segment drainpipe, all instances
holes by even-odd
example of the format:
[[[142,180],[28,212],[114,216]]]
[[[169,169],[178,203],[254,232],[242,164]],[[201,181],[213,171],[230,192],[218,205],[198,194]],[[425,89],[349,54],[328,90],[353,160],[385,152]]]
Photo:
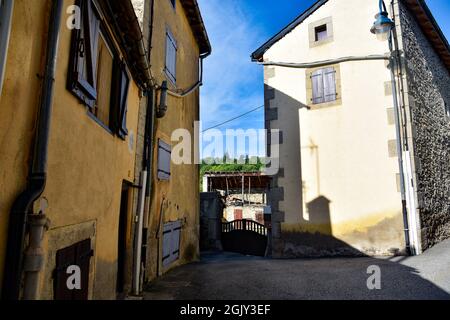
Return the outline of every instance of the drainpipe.
[[[62,17],[63,0],[53,0],[49,22],[48,39],[47,44],[45,69],[43,79],[35,140],[34,153],[31,171],[28,178],[28,187],[18,196],[13,205],[10,213],[3,284],[2,293],[2,299],[7,300],[19,300],[22,278],[23,256],[23,251],[26,233],[27,220],[27,215],[32,212],[33,203],[38,199],[45,189],[46,179],[49,135],[51,118],[55,74],[60,31],[60,25]]]
[[[39,297],[38,291],[39,285],[39,276],[44,264],[44,250],[42,247],[42,242],[45,232],[49,227],[49,221],[44,214],[38,214],[34,215],[30,215],[28,224],[30,228],[29,241],[29,245],[25,253],[24,266],[25,279],[24,280],[24,287],[23,300],[37,300]]]
[[[12,22],[12,17],[14,5],[14,0],[2,0],[0,6],[4,8],[1,11],[0,21],[3,23],[0,26],[0,94],[1,94],[3,87],[6,65],[9,44]]]
[[[141,257],[142,249],[143,227],[144,208],[145,200],[145,191],[147,187],[147,173],[144,169],[141,174],[141,187],[139,197],[139,203],[136,227],[135,248],[134,262],[133,289],[133,294],[137,296],[140,294],[140,288],[141,270],[142,262]]]

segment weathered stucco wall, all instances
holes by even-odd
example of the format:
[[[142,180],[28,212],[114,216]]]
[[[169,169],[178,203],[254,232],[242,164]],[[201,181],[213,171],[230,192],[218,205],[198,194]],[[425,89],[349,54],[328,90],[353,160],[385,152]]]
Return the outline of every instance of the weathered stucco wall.
[[[36,76],[42,72],[43,59],[45,55],[46,29],[50,1],[38,1],[16,0],[13,13],[11,35],[3,90],[0,99],[0,190],[1,194],[0,199],[0,290],[3,279],[4,257],[5,253],[9,214],[13,202],[19,193],[24,190],[29,166],[30,150],[34,129],[41,80]]]
[[[445,113],[445,103],[450,106],[450,76],[448,71],[421,30],[417,22],[405,6],[401,4],[400,13],[403,43],[406,59],[407,80],[412,118],[412,126],[416,165],[415,170],[416,174],[418,202],[420,215],[422,246],[424,250],[434,245],[450,236],[450,119]]]
[[[265,67],[266,128],[281,129],[280,162],[281,169],[274,181],[269,199],[273,209],[273,238],[274,257],[282,257],[359,254],[388,254],[405,249],[401,208],[401,198],[397,182],[398,166],[395,147],[395,128],[392,117],[393,99],[389,84],[390,74],[385,61],[359,61],[339,64],[339,72],[335,75],[340,81],[340,100],[337,104],[308,109],[308,77],[305,70],[276,67]],[[292,31],[270,48],[264,56],[264,60],[269,61],[301,63],[351,56],[381,55],[388,51],[387,42],[378,41],[369,31],[378,8],[376,2],[369,0],[328,1]],[[333,28],[332,40],[318,45],[310,46],[310,26],[319,21],[331,21]],[[358,7],[358,13],[352,16],[352,28],[348,23],[348,14]]]
[[[149,244],[146,271],[146,281],[152,280],[160,274],[180,265],[199,259],[199,191],[197,187],[199,183],[199,168],[196,164],[171,165],[171,176],[169,181],[161,181],[157,179],[158,138],[175,147],[177,143],[170,140],[175,129],[187,129],[190,133],[194,143],[194,122],[199,119],[199,90],[182,99],[168,96],[167,104],[168,108],[166,115],[156,121],[156,132],[154,153],[152,189],[148,240]],[[160,85],[165,79],[172,90],[189,88],[198,81],[199,73],[199,48],[180,1],[176,1],[176,8],[172,8],[171,1],[155,1],[151,58],[152,73]],[[164,223],[182,220],[182,225],[180,249],[180,258],[167,268],[162,268],[162,228]],[[168,27],[177,42],[176,86],[167,77],[165,71],[166,33]],[[149,15],[151,10],[146,10],[144,14]],[[159,233],[161,239],[156,239]]]
[[[49,204],[45,212],[51,221],[51,228],[46,234],[44,241],[46,264],[41,276],[41,299],[53,299],[53,277],[56,251],[91,237],[94,256],[91,261],[90,297],[96,299],[115,299],[118,249],[118,234],[122,181],[134,183],[134,167],[139,104],[140,100],[138,86],[132,81],[129,89],[127,123],[129,134],[125,142],[112,134],[89,116],[86,108],[66,88],[69,65],[69,55],[71,44],[71,31],[66,26],[65,22],[68,16],[64,14],[61,29],[54,92],[48,159],[48,173],[46,187],[43,196]],[[0,201],[0,254],[2,267],[7,228],[7,219],[13,201],[24,188],[30,160],[30,148],[33,135],[41,81],[38,76],[44,74],[42,61],[45,57],[45,47],[51,1],[39,1],[17,0],[15,6],[5,85],[3,90],[0,111],[1,170],[0,187],[2,194]],[[64,8],[74,4],[75,0],[64,0]],[[132,217],[130,209],[130,226]]]

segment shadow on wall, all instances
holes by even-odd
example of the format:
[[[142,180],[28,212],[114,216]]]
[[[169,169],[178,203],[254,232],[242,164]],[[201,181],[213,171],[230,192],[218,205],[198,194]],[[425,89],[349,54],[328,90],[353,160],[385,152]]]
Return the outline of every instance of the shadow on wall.
[[[398,220],[390,221],[391,227],[385,228],[387,219],[379,223],[365,232],[358,232],[355,224],[355,231],[346,236],[346,240],[362,248],[364,252],[341,240],[333,237],[333,228],[331,219],[330,204],[334,201],[321,192],[321,182],[324,178],[321,174],[319,156],[320,148],[312,140],[308,146],[301,145],[302,135],[300,124],[300,110],[304,108],[309,109],[307,105],[278,90],[266,85],[265,89],[266,111],[266,126],[270,124],[270,129],[280,129],[282,133],[281,146],[280,160],[281,174],[273,179],[272,187],[273,191],[270,195],[270,204],[273,209],[274,221],[280,221],[285,223],[282,230],[280,225],[274,227],[272,246],[273,257],[278,258],[339,256],[356,256],[397,254],[402,248],[393,248],[391,252],[389,247],[390,243],[397,243],[402,241],[402,226],[398,224]],[[302,160],[302,154],[306,155],[306,153],[311,154],[311,161],[306,169],[312,170],[311,175],[314,179],[310,181],[310,185],[306,186],[302,175],[302,167],[306,165]],[[277,214],[281,211],[279,207],[280,201],[284,202],[284,213],[278,219]],[[269,155],[272,150],[268,145]],[[310,199],[305,199],[307,192]],[[278,123],[279,128],[273,127]],[[281,194],[279,187],[283,187]]]

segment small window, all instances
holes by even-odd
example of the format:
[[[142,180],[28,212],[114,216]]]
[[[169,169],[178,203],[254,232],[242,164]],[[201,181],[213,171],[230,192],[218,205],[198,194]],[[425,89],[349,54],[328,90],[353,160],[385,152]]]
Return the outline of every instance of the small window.
[[[123,139],[128,133],[126,126],[126,120],[128,91],[130,80],[124,63],[120,60],[118,52],[115,46],[98,9],[92,0],[79,0],[82,16],[81,28],[73,30],[70,65],[68,77],[68,89],[83,103],[88,106],[89,111],[102,126],[114,132]]]
[[[445,102],[444,103],[444,104],[446,116],[450,118],[450,105]]]
[[[175,9],[176,5],[176,0],[170,0],[170,2],[173,8]]]
[[[165,70],[168,77],[173,83],[176,83],[176,73],[177,51],[177,46],[175,38],[173,36],[169,30],[167,30],[166,33],[166,63]]]
[[[336,82],[336,72],[334,68],[330,67],[331,68],[326,68],[317,70],[313,72],[311,76],[312,88],[312,104],[318,104],[335,101],[337,99]]]
[[[315,41],[320,41],[325,40],[328,38],[327,25],[325,24],[326,25],[322,25],[315,28]]]
[[[170,180],[171,172],[171,146],[161,140],[159,140],[158,145],[158,179],[161,180]]]

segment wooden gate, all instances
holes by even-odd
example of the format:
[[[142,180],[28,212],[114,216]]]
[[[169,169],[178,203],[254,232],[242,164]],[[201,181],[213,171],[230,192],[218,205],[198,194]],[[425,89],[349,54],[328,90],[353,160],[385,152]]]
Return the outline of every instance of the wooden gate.
[[[222,224],[222,243],[224,251],[234,252],[248,255],[261,256],[265,256],[267,244],[268,229],[262,224],[249,220],[242,219],[244,220],[237,220]]]

